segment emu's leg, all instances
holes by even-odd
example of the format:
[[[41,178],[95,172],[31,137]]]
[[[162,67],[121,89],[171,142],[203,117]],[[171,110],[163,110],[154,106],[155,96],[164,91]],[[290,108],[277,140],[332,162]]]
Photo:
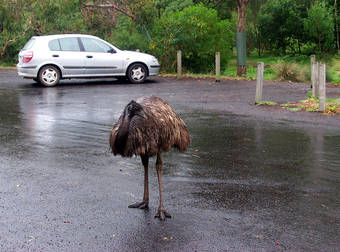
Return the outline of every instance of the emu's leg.
[[[149,157],[145,155],[141,155],[141,159],[144,167],[144,193],[143,200],[142,202],[138,202],[134,204],[127,206],[130,208],[135,208],[146,209],[148,208],[149,200],[149,196],[148,177],[148,165]]]
[[[158,177],[159,189],[159,197],[160,197],[159,201],[159,205],[158,210],[155,216],[155,218],[160,218],[160,220],[165,220],[166,216],[167,218],[171,218],[171,214],[167,213],[163,205],[162,198],[162,162],[161,155],[159,152],[157,155],[156,168]]]

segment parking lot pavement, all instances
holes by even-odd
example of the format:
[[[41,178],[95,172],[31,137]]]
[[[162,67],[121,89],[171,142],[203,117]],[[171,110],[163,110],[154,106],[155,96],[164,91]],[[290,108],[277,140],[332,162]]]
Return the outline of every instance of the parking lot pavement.
[[[271,251],[276,250],[305,251],[335,251],[339,249],[340,217],[339,177],[340,132],[338,118],[315,113],[295,113],[275,108],[253,106],[255,90],[254,82],[226,81],[217,84],[212,80],[180,80],[156,77],[141,86],[109,80],[79,80],[65,81],[53,88],[44,88],[17,77],[15,71],[1,70],[0,78],[0,251]],[[111,155],[108,143],[109,132],[125,105],[132,99],[151,94],[157,95],[168,101],[187,124],[191,135],[192,144],[186,153],[171,152],[164,154],[163,194],[164,203],[172,218],[162,222],[153,217],[158,205],[157,177],[154,168],[155,159],[151,159],[150,190],[150,210],[128,209],[128,205],[142,198],[143,186],[143,169],[139,158],[125,159]],[[286,100],[297,101],[304,98],[309,84],[266,83],[264,96],[281,103]],[[334,87],[332,94],[337,95],[338,89]]]

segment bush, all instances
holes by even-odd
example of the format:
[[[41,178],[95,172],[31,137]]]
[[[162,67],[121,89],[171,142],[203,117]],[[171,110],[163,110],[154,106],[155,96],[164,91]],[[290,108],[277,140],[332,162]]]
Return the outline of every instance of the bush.
[[[221,67],[223,68],[231,54],[231,47],[234,36],[229,21],[218,18],[216,10],[210,9],[201,4],[187,7],[180,11],[170,12],[160,18],[159,22],[155,25],[153,33],[154,37],[151,47],[153,53],[159,58],[164,69],[168,71],[174,71],[176,63],[176,50],[182,50],[183,56],[183,68],[194,73],[201,72],[205,72],[213,71],[214,67],[214,62],[215,52],[219,51],[221,54]]]
[[[275,70],[276,74],[276,78],[279,80],[287,81],[300,82],[306,81],[305,71],[305,67],[299,66],[298,64],[294,63],[288,63],[281,61],[280,61],[276,64],[274,64],[272,68]]]

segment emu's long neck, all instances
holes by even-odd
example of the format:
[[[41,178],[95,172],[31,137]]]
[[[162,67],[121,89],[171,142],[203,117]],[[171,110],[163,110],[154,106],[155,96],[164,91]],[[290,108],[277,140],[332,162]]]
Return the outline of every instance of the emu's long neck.
[[[129,127],[131,120],[131,118],[127,117],[125,117],[122,122],[122,123],[118,129],[117,136],[115,143],[115,147],[117,151],[118,149],[118,153],[123,154],[125,149],[126,144],[129,131]]]

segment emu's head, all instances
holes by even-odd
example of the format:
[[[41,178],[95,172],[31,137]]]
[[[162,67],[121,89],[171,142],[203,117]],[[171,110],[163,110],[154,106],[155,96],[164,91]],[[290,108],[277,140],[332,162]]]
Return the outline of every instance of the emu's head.
[[[147,117],[145,112],[142,106],[138,103],[133,100],[128,104],[127,104],[124,111],[125,117],[132,118],[134,116],[139,116],[146,119]]]

